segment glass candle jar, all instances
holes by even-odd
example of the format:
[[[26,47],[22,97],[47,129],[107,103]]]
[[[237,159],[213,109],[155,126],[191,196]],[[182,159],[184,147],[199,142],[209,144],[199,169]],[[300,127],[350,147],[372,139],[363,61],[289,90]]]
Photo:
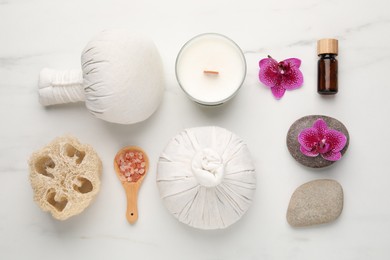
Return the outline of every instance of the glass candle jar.
[[[175,68],[177,81],[182,89],[187,95],[191,99],[198,103],[205,105],[219,105],[229,100],[235,95],[242,85],[246,76],[246,61],[243,53],[239,46],[234,41],[223,35],[215,33],[206,33],[197,36],[189,40],[181,49],[177,57]]]

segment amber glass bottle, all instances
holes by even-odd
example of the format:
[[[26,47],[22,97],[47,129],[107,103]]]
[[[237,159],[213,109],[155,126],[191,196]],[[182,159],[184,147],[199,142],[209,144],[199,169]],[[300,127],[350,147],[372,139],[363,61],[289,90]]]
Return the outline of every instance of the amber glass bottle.
[[[338,93],[338,62],[336,58],[338,54],[338,41],[335,39],[322,39],[317,42],[317,53],[319,57],[318,64],[318,83],[317,90],[319,94],[324,95],[332,95]]]

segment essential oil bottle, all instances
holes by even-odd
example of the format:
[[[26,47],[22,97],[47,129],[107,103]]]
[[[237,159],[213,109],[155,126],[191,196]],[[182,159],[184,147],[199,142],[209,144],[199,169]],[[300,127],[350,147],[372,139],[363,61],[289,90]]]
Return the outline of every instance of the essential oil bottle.
[[[317,92],[322,95],[335,95],[338,91],[338,62],[336,58],[338,54],[338,40],[334,39],[322,39],[317,42],[317,53],[319,57],[318,64],[318,81]]]

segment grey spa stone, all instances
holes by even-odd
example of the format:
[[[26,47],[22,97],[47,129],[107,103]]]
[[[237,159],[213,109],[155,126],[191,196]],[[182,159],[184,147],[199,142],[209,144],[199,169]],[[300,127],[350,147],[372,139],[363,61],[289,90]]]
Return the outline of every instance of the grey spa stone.
[[[343,133],[347,138],[347,142],[345,146],[341,151],[341,154],[344,155],[349,145],[349,141],[350,137],[347,129],[341,122],[334,118],[322,115],[310,115],[301,118],[294,122],[289,129],[287,135],[286,141],[288,149],[293,158],[300,163],[308,167],[315,168],[321,168],[329,166],[336,162],[323,159],[321,156],[313,157],[309,157],[303,154],[300,150],[300,145],[298,141],[298,136],[301,131],[306,128],[312,127],[314,123],[317,119],[322,118],[326,122],[328,127],[334,129]]]

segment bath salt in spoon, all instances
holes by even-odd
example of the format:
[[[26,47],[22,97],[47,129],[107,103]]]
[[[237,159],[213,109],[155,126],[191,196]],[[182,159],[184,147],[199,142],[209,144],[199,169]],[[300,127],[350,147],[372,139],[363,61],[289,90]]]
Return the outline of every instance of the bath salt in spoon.
[[[114,166],[116,173],[124,188],[126,193],[127,199],[127,206],[126,217],[129,223],[133,224],[137,221],[138,217],[137,203],[138,191],[141,184],[149,168],[149,162],[148,158],[146,154],[140,147],[134,146],[128,146],[121,149],[116,155],[114,161]]]

